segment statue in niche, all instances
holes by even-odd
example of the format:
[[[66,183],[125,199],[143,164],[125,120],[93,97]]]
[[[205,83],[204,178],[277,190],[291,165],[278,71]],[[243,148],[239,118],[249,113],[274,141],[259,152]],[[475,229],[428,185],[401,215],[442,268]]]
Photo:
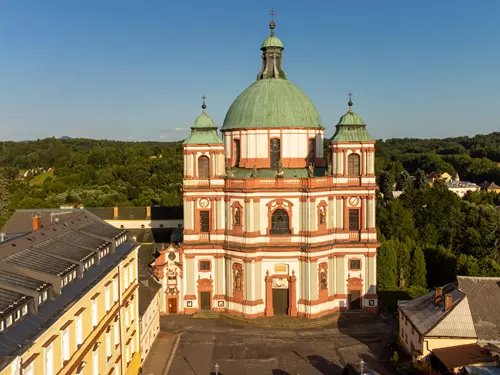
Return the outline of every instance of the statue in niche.
[[[233,173],[231,168],[229,164],[226,164],[225,171],[225,176],[226,178],[231,177],[233,177]]]
[[[241,221],[241,215],[240,208],[238,207],[235,208],[234,225],[239,226]]]
[[[251,177],[254,178],[258,177],[257,176],[258,171],[257,170],[255,163],[254,165],[251,173]]]
[[[276,176],[279,177],[283,177],[284,173],[283,172],[282,160],[280,159],[279,158],[276,164]]]
[[[319,218],[320,224],[325,224],[325,209],[322,205],[319,210]]]
[[[314,165],[310,164],[309,164],[307,168],[308,176],[310,178],[314,177]]]
[[[324,269],[322,269],[320,275],[320,288],[321,290],[325,290],[327,289],[327,285],[326,272]]]
[[[241,272],[240,270],[236,270],[235,275],[235,290],[237,291],[241,291]]]
[[[333,174],[333,167],[331,163],[329,163],[327,168],[326,175],[327,176],[332,176]]]

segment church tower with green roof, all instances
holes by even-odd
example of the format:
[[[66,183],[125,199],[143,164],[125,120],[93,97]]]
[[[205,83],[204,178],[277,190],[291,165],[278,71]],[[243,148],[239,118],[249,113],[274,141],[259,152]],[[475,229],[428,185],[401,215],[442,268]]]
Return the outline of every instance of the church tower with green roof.
[[[325,126],[316,107],[305,93],[292,82],[284,69],[284,44],[275,34],[274,17],[269,25],[271,31],[260,47],[262,64],[255,80],[230,105],[219,134],[213,120],[207,115],[205,102],[184,144],[184,177],[183,188],[184,218],[183,241],[178,248],[163,251],[168,258],[156,273],[163,276],[162,281],[168,305],[175,305],[172,311],[191,314],[201,310],[214,310],[251,318],[279,315],[299,316],[313,318],[344,310],[378,311],[376,288],[376,255],[378,245],[376,227],[376,187],[374,169],[375,140],[369,135],[361,118],[352,111],[353,101],[336,126]],[[323,154],[326,131],[329,137],[327,156]]]

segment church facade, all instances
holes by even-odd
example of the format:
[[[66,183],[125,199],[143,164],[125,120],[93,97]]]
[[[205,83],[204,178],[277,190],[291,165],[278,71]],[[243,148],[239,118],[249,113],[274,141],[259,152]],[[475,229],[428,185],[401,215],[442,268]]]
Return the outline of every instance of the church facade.
[[[275,23],[270,22],[271,34],[262,44],[262,67],[255,82],[242,92],[229,108],[219,135],[217,128],[206,112],[205,101],[188,138],[184,141],[184,180],[183,184],[184,226],[183,243],[162,250],[154,264],[156,276],[162,281],[165,301],[163,312],[191,314],[199,310],[215,310],[248,317],[272,316],[282,314],[314,318],[340,310],[378,311],[376,288],[376,255],[378,245],[375,223],[375,140],[367,133],[365,124],[353,110],[351,100],[347,113],[342,116],[328,144],[328,155],[324,155],[325,130],[317,110],[308,97],[288,79],[282,67],[284,43],[274,35]]]

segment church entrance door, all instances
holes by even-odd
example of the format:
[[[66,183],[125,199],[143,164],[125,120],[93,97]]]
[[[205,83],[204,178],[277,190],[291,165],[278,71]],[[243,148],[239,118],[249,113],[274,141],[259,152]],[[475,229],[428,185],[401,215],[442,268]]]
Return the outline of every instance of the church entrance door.
[[[349,293],[349,306],[350,310],[357,310],[361,309],[361,303],[360,294],[360,290],[351,290]]]
[[[200,292],[200,309],[203,310],[210,310],[211,308],[210,300],[211,294],[210,292]]]
[[[171,314],[177,314],[177,298],[169,298],[168,301],[168,313]]]
[[[272,292],[273,296],[273,304],[274,314],[277,315],[287,315],[288,313],[289,301],[289,290],[287,289],[281,289],[273,288]]]

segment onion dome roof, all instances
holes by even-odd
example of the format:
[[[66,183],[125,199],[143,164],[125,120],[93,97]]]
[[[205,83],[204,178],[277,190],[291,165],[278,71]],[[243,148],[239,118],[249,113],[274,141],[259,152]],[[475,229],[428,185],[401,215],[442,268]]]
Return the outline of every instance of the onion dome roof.
[[[353,112],[351,108],[353,104],[350,99],[349,103],[349,108],[348,112],[341,117],[336,127],[336,132],[330,140],[330,142],[371,142],[375,140],[366,130],[366,126],[362,120],[360,116]]]
[[[205,111],[206,108],[205,101],[203,101],[202,110],[203,108],[202,114],[196,118],[194,124],[191,128],[191,133],[188,137],[182,144],[222,144],[223,142],[219,136],[217,132],[217,128],[214,123],[211,117],[208,116]]]

